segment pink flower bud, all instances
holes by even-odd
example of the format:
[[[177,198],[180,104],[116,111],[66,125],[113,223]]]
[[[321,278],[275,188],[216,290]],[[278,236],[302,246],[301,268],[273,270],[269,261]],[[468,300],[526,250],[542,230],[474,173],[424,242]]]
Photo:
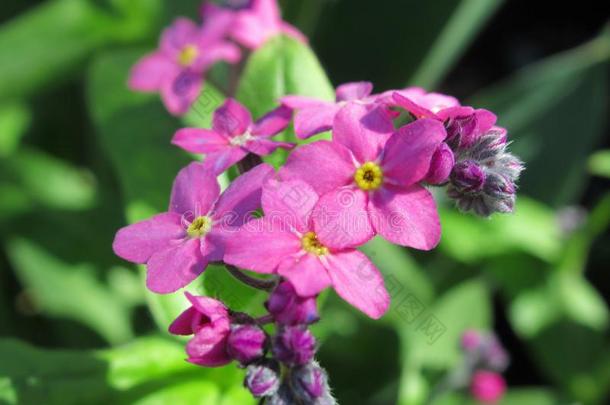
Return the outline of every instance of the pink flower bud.
[[[479,371],[474,374],[471,383],[470,390],[475,399],[484,404],[494,404],[500,400],[506,391],[506,384],[504,378],[499,374],[487,371]]]

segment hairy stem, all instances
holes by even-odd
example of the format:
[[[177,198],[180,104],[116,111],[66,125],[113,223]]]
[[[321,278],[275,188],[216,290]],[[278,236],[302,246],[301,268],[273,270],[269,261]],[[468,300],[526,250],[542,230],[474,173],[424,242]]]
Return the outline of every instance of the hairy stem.
[[[256,278],[249,276],[238,269],[234,266],[226,264],[225,267],[233,277],[247,285],[253,288],[265,291],[270,291],[274,288],[276,284],[276,280],[265,280]]]

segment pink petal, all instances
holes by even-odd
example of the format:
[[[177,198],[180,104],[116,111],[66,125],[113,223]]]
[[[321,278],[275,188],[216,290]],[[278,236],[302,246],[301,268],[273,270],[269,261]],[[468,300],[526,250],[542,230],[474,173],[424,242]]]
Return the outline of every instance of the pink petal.
[[[142,58],[131,70],[128,83],[130,89],[138,91],[156,91],[160,90],[166,76],[174,74],[175,69],[171,61],[165,56],[157,52]]]
[[[239,11],[231,31],[231,38],[248,49],[256,49],[263,45],[268,39],[280,32],[280,29],[277,22],[269,24],[266,23],[257,15],[248,10]]]
[[[291,143],[282,142],[278,142],[267,139],[260,137],[255,137],[255,139],[247,143],[244,147],[251,152],[259,156],[266,156],[272,153],[279,148],[289,150],[294,148],[295,144]]]
[[[206,317],[210,323],[214,324],[217,329],[224,330],[228,330],[230,326],[229,314],[226,306],[222,302],[212,298],[204,296],[194,296],[186,290],[185,295],[195,309]]]
[[[266,218],[273,222],[280,222],[289,230],[293,228],[299,232],[304,233],[310,230],[309,223],[310,216],[318,200],[318,195],[312,187],[306,183],[300,180],[286,181],[278,181],[270,178],[264,185],[262,196],[262,204]]]
[[[178,18],[173,21],[172,25],[164,30],[161,36],[160,48],[169,55],[173,55],[180,51],[185,45],[193,44],[197,44],[200,32],[199,27],[192,21],[186,18]]]
[[[200,43],[205,45],[219,41],[225,38],[235,18],[236,12],[232,10],[222,7],[210,2],[204,2],[201,6],[201,17],[204,22],[201,31],[201,35],[202,39]]]
[[[336,90],[336,99],[338,102],[345,101],[361,100],[369,96],[372,92],[373,88],[373,83],[364,81],[362,82],[357,82],[347,83],[339,86]]]
[[[378,157],[384,145],[394,130],[392,121],[387,114],[380,108],[354,103],[350,103],[343,107],[335,117],[333,129],[333,140],[347,147],[361,164],[370,161],[375,161]]]
[[[256,210],[261,207],[261,203],[262,187],[266,179],[275,173],[273,167],[268,164],[260,164],[235,179],[223,193],[218,200],[213,211],[212,217],[215,221],[219,222],[222,229],[242,226],[252,218],[252,213]]]
[[[420,119],[401,128],[389,139],[384,150],[384,156],[381,164],[386,181],[390,181],[394,184],[408,186],[422,180],[429,170],[432,157],[435,152],[447,135],[441,122],[431,119]]]
[[[239,61],[241,57],[241,52],[238,46],[225,41],[206,45],[203,49],[194,66],[199,71],[206,71],[213,65],[218,62],[222,61],[233,64]]]
[[[223,259],[225,251],[226,239],[225,230],[220,228],[222,227],[215,223],[211,230],[204,237],[200,238],[200,252],[205,261],[209,263],[212,262],[219,262]]]
[[[182,239],[186,234],[185,230],[181,222],[181,216],[174,213],[165,213],[154,216],[150,219],[130,225],[120,229],[116,235],[113,244],[113,251],[120,257],[134,263],[145,264],[154,253],[170,246],[173,241]]]
[[[350,185],[328,192],[321,197],[312,215],[312,219],[317,237],[323,245],[333,249],[342,249],[362,245],[371,239],[374,235],[374,231],[369,219],[367,210],[368,198],[367,193]]]
[[[326,106],[334,104],[329,102],[306,96],[292,95],[287,96],[283,96],[280,100],[281,104],[288,107],[292,109],[299,109],[311,107],[317,107]]]
[[[299,238],[280,222],[261,218],[249,222],[236,232],[227,240],[224,261],[238,267],[265,274],[274,273],[277,267],[283,259],[298,253],[301,249],[301,242]]]
[[[346,148],[334,142],[324,141],[318,141],[310,144],[301,146],[294,150],[289,156],[285,164],[279,171],[280,178],[284,180],[302,180],[311,185],[318,194],[323,194],[334,189],[351,183],[356,169],[353,162],[352,156]]]
[[[440,242],[441,228],[435,202],[431,194],[423,187],[416,185],[406,189],[400,189],[396,187],[386,186],[373,193],[369,205],[369,211],[371,215],[371,221],[377,233],[389,241],[396,244],[422,250],[431,250]]]
[[[214,131],[220,134],[232,136],[244,134],[248,129],[252,123],[252,118],[250,112],[240,103],[233,99],[228,98],[222,106],[215,111],[213,119],[213,127]]]
[[[328,103],[320,106],[301,108],[295,115],[294,124],[295,132],[298,138],[305,139],[322,132],[332,129],[334,120],[341,107],[341,105]]]
[[[242,160],[248,153],[246,149],[239,147],[232,147],[219,152],[217,152],[206,155],[203,165],[209,172],[219,175],[226,171],[228,168]]]
[[[184,128],[177,131],[172,139],[171,143],[191,153],[199,153],[204,154],[218,152],[231,147],[227,138],[211,130],[194,128]]]
[[[284,106],[280,106],[265,115],[254,123],[251,132],[254,135],[267,137],[275,135],[285,130],[289,125],[292,118],[292,110],[288,107]]]
[[[176,72],[175,76],[165,78],[161,87],[161,98],[168,111],[173,115],[179,116],[185,114],[198,97],[201,91],[203,84],[201,76],[193,71],[186,70]]]
[[[193,334],[193,320],[200,316],[196,308],[190,307],[180,314],[170,325],[168,329],[169,333],[176,335],[187,336]]]
[[[287,258],[281,263],[278,269],[278,273],[287,279],[294,287],[297,294],[302,297],[309,297],[317,295],[323,290],[331,285],[331,280],[326,270],[322,264],[318,256],[311,254],[304,254],[299,257]]]
[[[410,98],[405,96],[403,92],[393,92],[393,101],[399,106],[403,108],[409,112],[418,119],[421,118],[431,118],[438,119],[437,115],[433,112],[417,103]]]
[[[207,261],[201,256],[199,239],[188,239],[181,243],[169,248],[153,254],[147,264],[147,278],[146,282],[148,289],[156,293],[162,294],[166,294],[174,292],[188,285],[204,271],[207,265]]]
[[[178,213],[182,215],[187,213],[194,217],[208,214],[212,206],[218,197],[220,192],[220,188],[216,178],[212,172],[199,162],[193,162],[181,170],[175,180],[173,185],[170,202],[170,212]],[[191,220],[194,218],[187,218]]]
[[[362,253],[356,250],[352,250],[325,256],[326,260],[326,267],[331,278],[333,286],[338,295],[346,301],[373,319],[379,319],[388,309],[390,302],[390,297],[385,287],[382,275],[370,260]]]

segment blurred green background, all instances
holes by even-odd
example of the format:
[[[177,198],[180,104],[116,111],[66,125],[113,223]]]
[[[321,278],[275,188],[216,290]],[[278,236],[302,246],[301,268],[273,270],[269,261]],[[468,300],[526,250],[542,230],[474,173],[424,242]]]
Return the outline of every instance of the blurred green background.
[[[527,162],[515,215],[480,219],[456,212],[439,192],[444,233],[440,247],[431,254],[409,251],[375,240],[364,248],[383,272],[394,300],[389,314],[378,322],[368,321],[330,293],[315,331],[322,341],[320,361],[328,370],[339,404],[425,404],[435,384],[461,361],[457,340],[465,328],[494,329],[513,357],[506,375],[510,388],[503,405],[608,404],[610,385],[610,341],[608,311],[610,292],[610,129],[609,125],[610,5],[597,1],[581,1],[578,5],[514,0],[383,0],[287,0],[282,2],[285,18],[304,31],[333,85],[352,80],[372,80],[378,91],[414,84],[453,94],[468,104],[492,109],[509,132],[513,151]],[[221,97],[212,90],[182,122],[168,115],[155,95],[132,94],[125,87],[128,68],[155,45],[161,29],[179,14],[196,19],[199,0],[3,0],[0,15],[0,404],[254,404],[241,386],[242,372],[233,366],[209,371],[185,363],[182,344],[163,332],[185,304],[182,296],[157,297],[145,292],[139,270],[116,258],[110,247],[115,232],[122,225],[165,209],[173,176],[191,158],[168,144],[173,131],[182,125],[204,125]],[[250,60],[237,96],[260,115],[284,91],[329,97],[329,82],[308,48],[275,42],[264,48]],[[257,308],[261,299],[217,269],[210,269],[198,289],[227,300],[238,309]],[[466,396],[456,392],[435,402],[442,405],[470,403]],[[224,79],[222,66],[211,74],[219,83]],[[265,85],[281,82],[279,90]]]

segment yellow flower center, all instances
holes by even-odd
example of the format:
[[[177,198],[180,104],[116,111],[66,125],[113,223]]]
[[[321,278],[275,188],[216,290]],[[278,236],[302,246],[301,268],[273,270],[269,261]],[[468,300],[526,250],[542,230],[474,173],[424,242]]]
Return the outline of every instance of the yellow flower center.
[[[357,169],[354,175],[354,179],[358,187],[366,191],[379,189],[383,182],[383,172],[379,165],[373,162],[366,162],[361,166]]]
[[[197,47],[193,45],[187,45],[183,47],[178,56],[178,62],[181,66],[186,67],[190,66],[195,60],[198,56],[199,52]]]
[[[314,255],[320,256],[328,254],[328,248],[321,244],[314,232],[307,232],[302,238],[302,247],[306,252],[316,254]]]
[[[206,216],[200,216],[196,218],[192,222],[187,229],[187,234],[192,238],[198,238],[204,235],[209,232],[212,226],[212,222],[210,218]]]

